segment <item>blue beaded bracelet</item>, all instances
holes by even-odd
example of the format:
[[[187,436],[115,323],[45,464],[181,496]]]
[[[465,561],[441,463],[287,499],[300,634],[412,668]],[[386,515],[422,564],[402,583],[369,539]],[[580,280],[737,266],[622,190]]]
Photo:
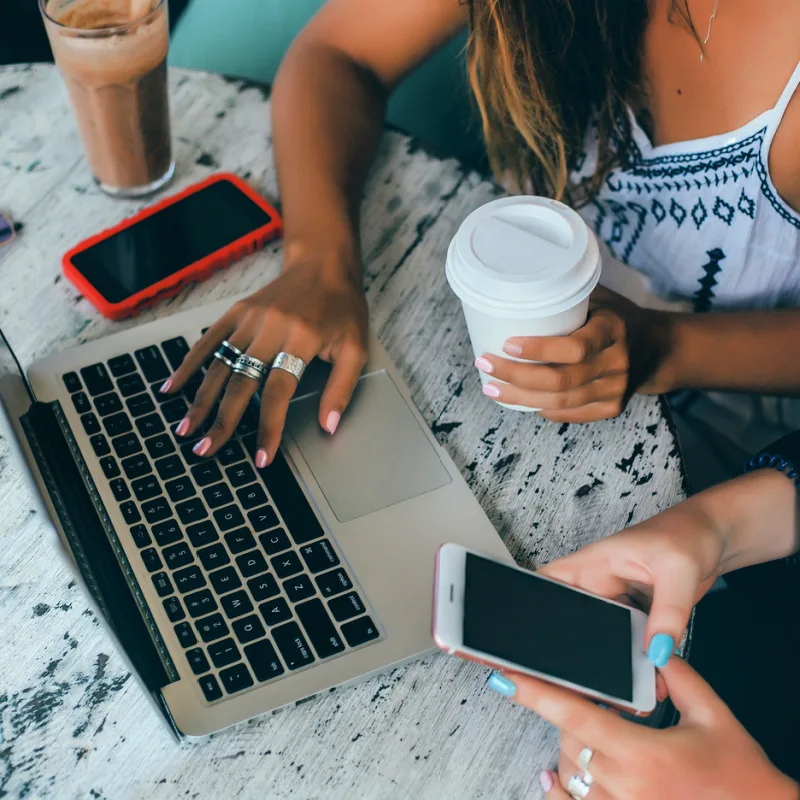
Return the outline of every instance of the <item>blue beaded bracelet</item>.
[[[771,468],[785,473],[794,483],[796,488],[800,489],[800,475],[794,463],[779,455],[765,452],[752,458],[745,466],[742,474],[765,468]]]

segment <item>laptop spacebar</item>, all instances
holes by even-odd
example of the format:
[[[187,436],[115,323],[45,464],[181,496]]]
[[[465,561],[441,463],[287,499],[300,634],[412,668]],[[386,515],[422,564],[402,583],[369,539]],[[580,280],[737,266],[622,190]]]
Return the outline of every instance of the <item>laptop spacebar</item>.
[[[302,544],[323,536],[324,532],[315,514],[283,455],[280,449],[269,466],[257,472],[264,483],[287,527],[292,538],[296,544]],[[256,449],[256,435],[244,437],[245,449],[252,460]]]

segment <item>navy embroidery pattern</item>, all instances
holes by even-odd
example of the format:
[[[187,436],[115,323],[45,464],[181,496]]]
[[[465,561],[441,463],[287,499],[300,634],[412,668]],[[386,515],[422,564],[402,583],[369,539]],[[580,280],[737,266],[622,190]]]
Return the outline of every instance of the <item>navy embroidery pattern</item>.
[[[710,311],[714,297],[714,288],[718,282],[716,276],[722,269],[719,263],[727,257],[721,248],[714,248],[706,252],[710,261],[702,266],[703,274],[699,281],[700,287],[695,293],[693,297],[694,312],[706,312]]]

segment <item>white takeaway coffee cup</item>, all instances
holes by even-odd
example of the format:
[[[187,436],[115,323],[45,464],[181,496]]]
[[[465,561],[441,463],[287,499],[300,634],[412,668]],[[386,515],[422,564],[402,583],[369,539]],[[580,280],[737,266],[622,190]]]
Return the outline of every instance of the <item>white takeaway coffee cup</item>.
[[[601,270],[600,250],[595,236],[575,211],[557,201],[535,196],[514,196],[493,201],[475,210],[464,220],[448,248],[446,263],[446,276],[452,289],[461,301],[475,357],[488,353],[509,358],[503,351],[504,342],[512,337],[569,335],[585,323],[588,311],[589,296],[599,281]],[[538,409],[502,404],[506,407],[526,411]],[[493,378],[480,372],[484,386]]]

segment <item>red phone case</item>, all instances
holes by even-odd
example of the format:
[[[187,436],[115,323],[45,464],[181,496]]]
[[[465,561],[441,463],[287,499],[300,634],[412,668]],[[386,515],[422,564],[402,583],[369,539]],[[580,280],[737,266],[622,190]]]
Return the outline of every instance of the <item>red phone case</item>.
[[[263,246],[282,232],[282,221],[276,210],[244,181],[232,173],[218,173],[196,184],[145,209],[115,226],[86,239],[64,254],[62,263],[65,276],[100,313],[114,321],[133,316],[148,308],[152,307],[161,300],[176,295],[184,286],[207,279],[214,272],[226,267]],[[118,303],[111,303],[78,271],[72,262],[73,257],[115,234],[212,184],[223,180],[231,182],[249,198],[270,215],[271,221],[215,252]]]

